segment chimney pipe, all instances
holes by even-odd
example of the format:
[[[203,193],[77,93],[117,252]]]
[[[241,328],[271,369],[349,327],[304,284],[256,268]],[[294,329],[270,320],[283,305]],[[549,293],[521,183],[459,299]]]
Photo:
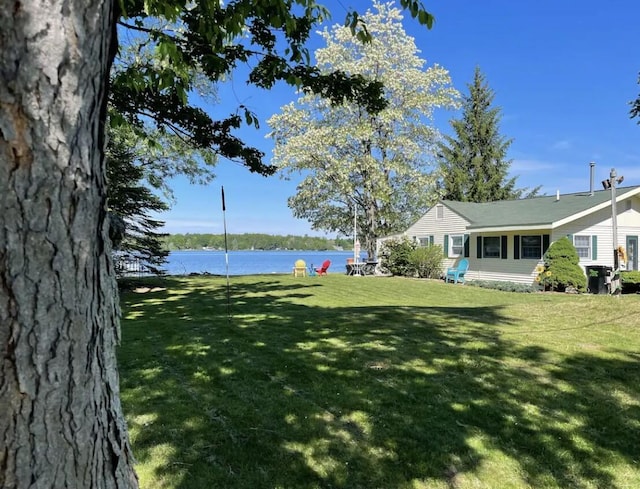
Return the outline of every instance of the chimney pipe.
[[[594,180],[595,166],[595,162],[590,162],[590,196],[594,196]]]

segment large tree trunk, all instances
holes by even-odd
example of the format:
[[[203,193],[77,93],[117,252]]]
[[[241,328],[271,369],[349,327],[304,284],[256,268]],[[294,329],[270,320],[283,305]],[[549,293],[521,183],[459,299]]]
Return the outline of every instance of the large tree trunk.
[[[107,235],[103,134],[107,80],[114,38],[114,6],[111,0],[65,0],[21,1],[0,0],[0,473],[0,488],[127,488],[138,487],[120,403],[115,349],[119,336],[118,304]]]

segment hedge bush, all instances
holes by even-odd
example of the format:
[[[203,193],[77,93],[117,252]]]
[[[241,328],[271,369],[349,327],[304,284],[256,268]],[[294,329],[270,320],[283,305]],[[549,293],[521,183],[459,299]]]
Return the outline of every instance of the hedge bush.
[[[411,266],[410,272],[415,276],[422,278],[439,278],[442,276],[443,268],[443,262],[444,258],[443,253],[443,248],[439,245],[430,245],[432,246],[418,247],[411,251],[409,255],[409,262]]]
[[[442,246],[436,245],[423,247],[418,245],[418,243],[406,237],[389,239],[383,243],[379,254],[380,258],[382,271],[397,276],[417,277],[426,278],[439,278],[442,274],[444,257]]]
[[[490,289],[504,291],[508,292],[529,293],[535,292],[539,291],[538,287],[526,284],[510,282],[506,281],[492,281],[475,280],[467,282],[469,286],[475,286]]]
[[[544,256],[544,270],[540,273],[541,283],[545,289],[564,291],[569,287],[573,287],[581,292],[586,290],[587,280],[585,275],[579,264],[579,256],[574,246],[567,237],[563,237],[551,244]]]
[[[398,276],[412,276],[414,269],[411,256],[413,251],[417,248],[416,242],[411,240],[407,237],[400,237],[387,240],[383,242],[380,250],[379,257],[381,262],[380,266],[382,271]]]
[[[640,271],[622,271],[621,274],[622,289],[622,293],[640,293]]]

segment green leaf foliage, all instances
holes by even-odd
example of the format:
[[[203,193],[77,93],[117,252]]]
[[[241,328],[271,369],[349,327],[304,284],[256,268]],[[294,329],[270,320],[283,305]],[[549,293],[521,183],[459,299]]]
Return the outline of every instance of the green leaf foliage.
[[[211,151],[228,159],[240,161],[252,171],[267,175],[276,170],[263,162],[264,152],[248,146],[234,133],[242,123],[241,114],[212,114],[202,109],[193,96],[205,84],[214,84],[230,75],[241,64],[253,63],[246,81],[268,90],[281,81],[327,98],[336,104],[355,99],[373,113],[387,106],[380,84],[360,76],[339,72],[325,73],[312,66],[306,44],[314,28],[329,17],[329,10],[312,0],[237,0],[230,2],[202,0],[186,3],[182,0],[120,0],[117,33],[130,49],[121,48],[114,63],[110,83],[109,103],[120,118],[143,132],[150,127],[176,134],[195,149]],[[425,25],[432,25],[432,19],[422,6],[412,2],[402,2]],[[356,30],[360,24],[360,18],[354,12],[346,21]],[[366,26],[357,32],[360,39],[369,40]],[[258,125],[253,114],[244,121],[250,125]]]
[[[516,177],[507,178],[512,161],[506,156],[513,139],[507,139],[500,134],[499,125],[501,118],[500,108],[493,107],[494,93],[489,87],[480,69],[476,68],[473,81],[469,86],[469,94],[464,98],[462,117],[451,121],[451,125],[454,131],[455,136],[445,136],[444,141],[439,145],[440,181],[441,191],[444,199],[466,202],[487,202],[536,196],[539,187],[532,190],[516,188]]]
[[[415,269],[415,258],[413,254],[417,247],[417,243],[405,236],[386,240],[382,244],[379,255],[380,267],[383,272],[396,276],[413,276]]]
[[[113,130],[106,151],[106,159],[108,190],[108,205],[111,218],[111,237],[114,242],[115,258],[116,264],[127,261],[139,261],[146,270],[154,274],[161,273],[167,254],[162,244],[162,238],[166,235],[157,231],[164,225],[162,221],[152,218],[150,212],[160,212],[168,209],[168,205],[150,190],[145,180],[145,170],[135,152],[125,137]]]
[[[632,106],[630,113],[631,118],[638,118],[637,123],[640,124],[640,94],[636,100],[631,102],[631,106]],[[639,74],[638,83],[639,85],[640,83],[640,76]]]
[[[433,245],[429,246],[418,246],[409,254],[409,260],[413,268],[413,274],[418,277],[436,279],[442,277],[443,267],[443,261],[444,257],[442,247],[439,245]]]
[[[352,245],[351,240],[307,236],[279,235],[273,235],[257,233],[246,233],[242,234],[227,234],[227,245],[230,250],[316,250],[349,249]],[[173,234],[166,236],[163,240],[164,247],[170,250],[211,249],[223,250],[225,245],[224,234],[192,233],[185,234]]]
[[[563,237],[558,240],[553,242],[543,257],[545,264],[544,274],[550,273],[545,278],[545,283],[549,285],[552,290],[564,291],[568,287],[572,287],[580,291],[586,290],[587,280],[585,275],[579,264],[579,256],[572,242],[567,237]]]
[[[506,292],[528,293],[539,292],[539,287],[526,284],[504,281],[473,280],[465,283],[469,286],[478,287],[487,289],[498,290]]]
[[[435,108],[456,108],[458,93],[452,86],[448,72],[440,66],[426,67],[412,38],[404,31],[401,12],[387,4],[374,2],[374,8],[358,19],[366,24],[372,40],[366,44],[354,39],[348,26],[336,25],[322,33],[327,45],[314,52],[319,68],[323,73],[347,73],[380,86],[388,103],[380,110],[372,111],[365,101],[357,98],[337,106],[316,95],[302,92],[297,101],[281,108],[281,112],[269,119],[275,144],[273,161],[281,170],[281,175],[286,178],[294,175],[303,177],[294,195],[287,201],[295,217],[306,219],[316,228],[352,237],[355,219],[357,223],[357,234],[371,259],[375,255],[377,238],[400,232],[413,222],[436,200],[433,151],[440,134],[431,122]]]
[[[621,276],[622,288],[622,293],[640,293],[640,271],[624,271],[619,275]]]

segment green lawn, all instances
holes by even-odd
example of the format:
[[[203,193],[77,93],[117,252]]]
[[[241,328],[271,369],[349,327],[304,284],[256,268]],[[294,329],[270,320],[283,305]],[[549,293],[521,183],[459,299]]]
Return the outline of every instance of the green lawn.
[[[336,274],[325,277],[256,276],[231,278],[231,320],[227,314],[225,278],[174,278],[153,282],[163,289],[123,293],[123,340],[119,352],[121,395],[143,488],[207,489],[216,488],[436,488],[459,489],[482,488],[640,488],[640,295],[621,296],[504,293],[466,286],[397,278],[351,277]]]

